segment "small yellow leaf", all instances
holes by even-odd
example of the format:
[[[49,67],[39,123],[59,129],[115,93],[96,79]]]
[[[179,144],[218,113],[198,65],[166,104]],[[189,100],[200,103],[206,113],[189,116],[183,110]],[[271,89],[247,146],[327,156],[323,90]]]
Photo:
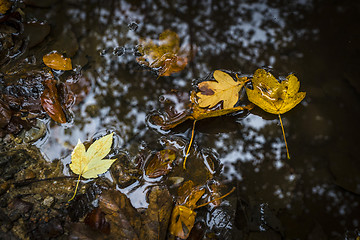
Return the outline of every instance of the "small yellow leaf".
[[[72,66],[71,59],[69,58],[64,57],[63,55],[57,52],[53,52],[43,56],[43,61],[45,65],[53,69],[58,70],[72,70]]]
[[[258,69],[254,74],[252,81],[253,86],[253,90],[248,88],[246,89],[247,95],[250,101],[261,108],[265,111],[274,114],[282,114],[290,110],[303,100],[306,94],[305,92],[298,92],[300,84],[297,78],[292,74],[287,77],[288,78],[280,83],[276,80],[271,73],[267,72],[263,69]]]
[[[175,236],[182,238],[180,239],[185,239],[189,236],[190,232],[193,227],[195,222],[195,218],[197,213],[191,209],[185,206],[180,205],[176,205],[173,210],[171,218],[170,223],[169,229],[171,234]]]
[[[113,132],[97,140],[89,147],[87,151],[85,151],[85,146],[79,140],[73,151],[71,155],[71,159],[70,168],[74,173],[78,175],[88,179],[91,178],[97,178],[99,174],[105,173],[116,159],[102,159],[110,152],[113,139]],[[77,184],[74,195],[75,196],[78,184]]]
[[[11,3],[10,1],[6,0],[0,0],[0,14],[5,14],[7,11],[8,10],[10,9],[12,4]]]
[[[198,103],[200,107],[205,108],[211,108],[218,104],[219,102],[223,101],[223,109],[228,109],[233,108],[239,99],[239,92],[246,82],[246,78],[240,78],[239,81],[234,80],[230,75],[220,70],[216,70],[213,74],[216,81],[205,81],[198,84],[198,87],[200,91],[196,94],[198,98]]]

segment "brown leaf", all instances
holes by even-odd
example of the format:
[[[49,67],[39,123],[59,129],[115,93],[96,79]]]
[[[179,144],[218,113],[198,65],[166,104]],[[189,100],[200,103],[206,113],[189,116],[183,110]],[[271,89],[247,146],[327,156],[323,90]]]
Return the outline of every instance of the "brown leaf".
[[[41,96],[41,104],[43,108],[49,115],[54,121],[61,123],[66,123],[66,117],[61,105],[56,85],[56,80],[51,79],[53,80],[45,80],[44,82],[45,88]]]
[[[105,234],[109,234],[110,232],[110,224],[106,221],[105,216],[105,215],[98,207],[94,209],[86,216],[86,217],[84,220],[85,224],[86,224],[92,228],[92,229],[97,230]]]
[[[172,210],[173,206],[172,197],[167,189],[156,186],[152,188],[148,198],[149,198],[149,205],[145,213],[143,220],[143,226],[141,230],[140,239],[160,239],[158,240],[166,239],[166,234],[171,215]]]
[[[110,234],[114,236],[118,239],[139,239],[140,234],[141,230],[141,219],[140,215],[132,205],[129,199],[125,195],[120,192],[114,190],[110,190],[103,193],[100,197],[100,201],[99,205],[101,210],[106,214],[105,216],[106,220],[110,223],[111,227]]]
[[[11,111],[7,105],[0,99],[0,128],[2,128],[6,126],[10,121],[12,115]]]
[[[71,59],[69,58],[64,57],[63,55],[55,51],[53,52],[43,56],[43,61],[45,65],[53,69],[58,70],[72,70],[72,66]]]
[[[152,157],[148,162],[145,173],[151,178],[156,178],[167,174],[172,168],[172,166],[171,166],[173,162],[176,158],[176,154],[174,150],[169,149],[165,149],[158,152],[153,156]]]

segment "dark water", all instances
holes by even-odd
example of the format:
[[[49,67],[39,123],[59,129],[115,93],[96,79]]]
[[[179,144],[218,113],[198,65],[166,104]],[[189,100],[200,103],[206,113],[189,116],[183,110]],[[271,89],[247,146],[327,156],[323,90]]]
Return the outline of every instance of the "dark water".
[[[358,126],[360,109],[360,84],[358,73],[360,46],[359,24],[360,20],[360,1],[281,0],[245,1],[190,1],[167,1],[163,0],[143,1],[69,1],[29,1],[24,11],[28,19],[46,21],[51,27],[49,49],[55,45],[68,53],[75,52],[73,62],[92,83],[91,91],[82,104],[73,107],[73,122],[62,126],[50,122],[47,136],[37,143],[48,162],[59,158],[64,165],[69,164],[71,150],[80,137],[82,141],[113,131],[116,135],[115,148],[134,156],[144,147],[154,150],[161,150],[161,139],[179,138],[186,142],[190,139],[191,123],[186,123],[172,131],[165,132],[151,126],[146,121],[146,115],[161,108],[159,97],[173,89],[186,92],[192,90],[192,80],[206,77],[213,70],[222,69],[249,74],[262,67],[271,68],[275,76],[284,76],[294,72],[301,82],[301,91],[306,91],[307,95],[303,102],[283,116],[291,158],[287,159],[280,126],[277,117],[256,109],[248,116],[235,116],[199,121],[196,127],[195,148],[214,152],[218,157],[219,167],[217,180],[225,186],[224,193],[234,185],[238,189],[218,208],[199,210],[198,220],[206,223],[210,231],[218,231],[220,239],[354,239],[359,235],[360,213],[360,164],[358,150],[360,146]],[[191,47],[196,53],[186,68],[179,73],[157,79],[156,74],[138,65],[136,61],[136,48],[139,38],[157,39],[159,34],[168,28],[177,32],[183,45]],[[135,207],[146,207],[146,187],[135,184],[120,191],[127,193]],[[69,176],[69,169],[65,166],[64,174]],[[204,163],[193,163],[196,167]]]

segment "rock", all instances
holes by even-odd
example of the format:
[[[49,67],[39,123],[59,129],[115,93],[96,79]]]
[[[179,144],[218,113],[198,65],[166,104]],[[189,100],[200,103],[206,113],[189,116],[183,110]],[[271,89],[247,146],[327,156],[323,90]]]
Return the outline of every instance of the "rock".
[[[51,196],[47,196],[42,203],[43,205],[49,208],[53,205],[55,199],[53,199],[55,198]]]

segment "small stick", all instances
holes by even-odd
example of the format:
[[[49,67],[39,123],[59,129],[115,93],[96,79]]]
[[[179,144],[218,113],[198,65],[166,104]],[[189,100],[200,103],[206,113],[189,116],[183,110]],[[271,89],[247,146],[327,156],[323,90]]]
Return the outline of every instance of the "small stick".
[[[195,126],[197,120],[194,120],[193,124],[192,133],[190,141],[186,154],[185,153],[185,158],[183,162],[183,169],[186,170],[186,161],[189,154],[190,149],[193,141],[194,136]]]
[[[195,209],[205,206],[211,203],[224,198],[231,194],[236,189],[234,186],[228,193],[220,197],[214,199],[208,202],[195,207]]]

